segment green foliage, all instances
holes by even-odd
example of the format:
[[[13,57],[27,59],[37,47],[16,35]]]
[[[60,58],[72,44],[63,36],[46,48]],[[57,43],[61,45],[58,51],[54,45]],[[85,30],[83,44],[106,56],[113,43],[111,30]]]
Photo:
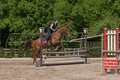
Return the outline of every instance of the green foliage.
[[[0,47],[0,58],[2,58],[3,57],[5,52],[4,52],[3,48]]]
[[[89,36],[101,34],[103,32],[103,28],[106,27],[110,29],[115,29],[116,27],[120,27],[120,4],[120,0],[0,0],[0,29],[9,29],[10,32],[23,33],[30,33],[32,34],[39,33],[38,28],[38,27],[42,26],[45,27],[46,30],[50,24],[53,20],[53,19],[57,17],[60,18],[60,23],[58,28],[66,25],[70,27],[71,31],[71,38],[75,38],[80,37],[78,34],[78,33],[83,32],[83,28],[85,27],[89,28]],[[23,41],[24,36],[25,35],[20,35],[16,38]],[[39,34],[38,36],[34,35],[30,38],[35,39],[33,38],[38,38]],[[12,41],[13,41],[17,40],[13,38]],[[18,44],[17,44],[17,45],[21,46]],[[11,45],[13,45],[12,43]]]
[[[120,24],[119,21],[120,23],[120,18],[117,17],[119,16],[112,16],[112,14],[110,18],[110,16],[105,17],[103,20],[95,21],[97,22],[92,25],[95,27],[90,27],[89,30],[91,33],[88,34],[91,35],[100,35],[98,34],[103,33],[103,29],[106,28],[115,30],[116,27],[120,28]]]
[[[18,56],[16,57],[24,57],[23,48],[21,46],[18,50],[17,54]]]
[[[111,29],[115,29],[113,28],[119,27],[119,15],[118,17],[119,13],[118,12],[119,8],[117,8],[117,12],[116,9],[116,7],[119,7],[118,5],[119,0],[114,0],[116,1],[112,0],[86,0],[82,1],[82,0],[80,1],[74,6],[72,15],[75,17],[76,21],[73,23],[75,24],[77,29],[81,26],[81,30],[83,27],[87,27],[91,30],[89,30],[89,35],[97,35],[102,33],[103,32],[103,28],[106,27],[110,28]],[[80,31],[80,28],[79,29]]]
[[[92,48],[88,48],[88,56],[90,57],[94,57],[92,58],[97,57],[101,57],[101,48],[99,47],[90,47]]]
[[[52,9],[53,3],[48,0],[35,0],[31,1],[27,0],[8,0],[4,1],[0,1],[0,27],[1,29],[5,28],[9,28],[10,33],[11,32],[24,33],[34,33],[38,32],[38,27],[43,26],[47,28],[50,23],[50,22],[53,18],[52,17],[53,13],[52,15]],[[20,36],[19,37],[19,38],[23,36],[22,35]]]
[[[33,50],[29,49],[23,53],[23,49],[24,48],[20,47],[17,52],[18,57],[33,57]]]
[[[29,49],[25,52],[25,57],[33,57],[33,50]]]
[[[54,17],[56,17],[60,18],[60,22],[59,26],[63,26],[66,25],[70,27],[72,32],[71,34],[73,35],[71,37],[75,38],[77,35],[77,33],[74,28],[75,26],[73,24],[74,21],[72,19],[72,14],[71,16],[73,5],[67,2],[69,1],[66,0],[57,0],[53,9],[54,9]]]
[[[6,58],[10,58],[14,57],[14,48],[10,48],[10,50],[5,53],[4,56]]]

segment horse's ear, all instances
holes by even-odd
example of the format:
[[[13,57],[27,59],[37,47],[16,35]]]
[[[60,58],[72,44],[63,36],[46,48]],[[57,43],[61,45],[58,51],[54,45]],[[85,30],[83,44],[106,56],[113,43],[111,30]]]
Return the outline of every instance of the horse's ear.
[[[68,26],[64,26],[67,28],[68,28]]]
[[[70,29],[69,26],[66,26],[66,28]]]

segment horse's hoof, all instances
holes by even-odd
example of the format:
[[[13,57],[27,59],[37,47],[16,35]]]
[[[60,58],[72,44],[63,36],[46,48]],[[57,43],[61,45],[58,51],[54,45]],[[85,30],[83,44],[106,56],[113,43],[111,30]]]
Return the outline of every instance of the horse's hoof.
[[[35,62],[33,62],[33,65],[37,65],[37,63]]]
[[[38,67],[40,65],[37,64],[34,66]]]
[[[48,58],[46,57],[44,57],[44,60]]]
[[[43,55],[44,59],[43,57],[44,60],[48,58],[47,57],[46,55]]]

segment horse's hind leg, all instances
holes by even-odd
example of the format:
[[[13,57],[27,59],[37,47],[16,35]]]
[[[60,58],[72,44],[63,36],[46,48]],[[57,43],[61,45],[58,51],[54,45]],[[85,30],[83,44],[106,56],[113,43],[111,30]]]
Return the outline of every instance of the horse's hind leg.
[[[45,54],[44,55],[44,59],[47,59],[48,53],[45,53],[45,52],[49,52],[48,48],[44,51]]]
[[[33,59],[33,64],[37,65],[37,56],[34,52]]]

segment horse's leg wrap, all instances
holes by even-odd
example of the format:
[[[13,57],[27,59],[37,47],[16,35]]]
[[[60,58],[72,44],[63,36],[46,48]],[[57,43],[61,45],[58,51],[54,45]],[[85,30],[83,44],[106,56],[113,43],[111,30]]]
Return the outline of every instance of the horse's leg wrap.
[[[58,52],[62,47],[63,46],[59,45],[56,47],[56,51]]]

